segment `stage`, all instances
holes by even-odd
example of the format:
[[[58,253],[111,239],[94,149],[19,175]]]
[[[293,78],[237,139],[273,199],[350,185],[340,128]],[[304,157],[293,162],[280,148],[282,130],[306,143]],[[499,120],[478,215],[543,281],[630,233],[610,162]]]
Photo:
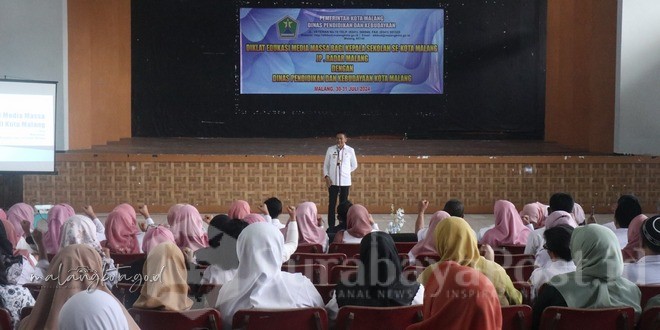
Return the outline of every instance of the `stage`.
[[[654,157],[595,154],[544,141],[454,140],[415,140],[386,137],[363,137],[348,140],[348,144],[356,149],[359,165],[353,176],[350,200],[363,204],[373,213],[388,214],[391,208],[404,208],[408,214],[414,213],[419,199],[430,199],[433,209],[439,209],[448,198],[460,198],[466,206],[466,213],[492,213],[493,202],[499,199],[508,199],[521,208],[523,204],[539,200],[546,202],[551,194],[558,191],[569,192],[588,211],[593,204],[597,212],[608,213],[610,204],[622,193],[633,193],[639,197],[646,213],[655,214],[660,200],[660,159]],[[102,213],[120,203],[147,204],[154,213],[164,213],[174,203],[189,203],[197,206],[203,213],[224,213],[233,199],[244,199],[254,205],[271,196],[277,196],[286,204],[296,204],[303,201],[316,201],[320,213],[326,213],[327,193],[322,180],[322,165],[326,149],[336,142],[331,137],[303,139],[221,138],[206,139],[186,138],[138,138],[124,139],[84,150],[73,150],[56,154],[57,175],[25,175],[23,179],[23,198],[30,204],[52,204],[64,201],[76,206],[91,204]]]

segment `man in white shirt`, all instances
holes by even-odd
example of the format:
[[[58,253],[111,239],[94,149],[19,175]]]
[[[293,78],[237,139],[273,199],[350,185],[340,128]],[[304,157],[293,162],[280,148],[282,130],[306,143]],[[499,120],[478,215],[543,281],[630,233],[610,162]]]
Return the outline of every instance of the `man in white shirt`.
[[[278,218],[282,211],[282,204],[280,200],[275,197],[271,197],[265,201],[259,208],[267,222],[273,224],[276,228],[281,229],[285,227]]]
[[[323,169],[324,178],[329,194],[328,217],[328,227],[331,228],[335,226],[335,210],[337,203],[337,195],[339,195],[339,203],[343,202],[348,199],[349,191],[351,184],[351,174],[358,166],[355,154],[354,149],[345,144],[348,139],[345,133],[339,131],[336,135],[337,144],[328,148],[326,154]]]
[[[644,257],[640,258],[637,262],[624,264],[624,268],[623,277],[639,285],[656,284],[660,284],[660,216],[657,215],[646,220],[642,225],[642,231],[641,235],[642,243],[642,247],[644,251]]]

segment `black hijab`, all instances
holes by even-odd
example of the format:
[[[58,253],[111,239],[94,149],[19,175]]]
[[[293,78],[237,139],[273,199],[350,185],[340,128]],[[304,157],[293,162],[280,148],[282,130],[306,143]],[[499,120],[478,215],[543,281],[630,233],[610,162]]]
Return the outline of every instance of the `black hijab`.
[[[409,306],[419,290],[419,283],[409,281],[402,276],[401,263],[393,239],[389,234],[382,232],[373,232],[366,235],[360,243],[360,261],[357,279],[353,281],[349,280],[338,284],[336,290],[337,303],[341,307],[347,305],[382,307],[395,306]]]

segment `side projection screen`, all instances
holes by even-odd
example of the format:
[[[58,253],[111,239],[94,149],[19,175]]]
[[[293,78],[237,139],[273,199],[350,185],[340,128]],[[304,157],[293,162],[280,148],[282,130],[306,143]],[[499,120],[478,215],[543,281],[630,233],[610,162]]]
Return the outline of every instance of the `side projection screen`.
[[[240,8],[240,94],[443,94],[444,9],[307,9],[285,8]]]

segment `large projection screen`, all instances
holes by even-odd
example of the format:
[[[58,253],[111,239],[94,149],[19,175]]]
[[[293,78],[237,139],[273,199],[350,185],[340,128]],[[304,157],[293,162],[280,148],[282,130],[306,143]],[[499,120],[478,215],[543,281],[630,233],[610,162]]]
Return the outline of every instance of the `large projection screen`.
[[[7,80],[0,80],[0,172],[29,173],[51,173],[55,171],[55,122],[56,94],[57,86],[56,82]]]
[[[240,92],[244,94],[443,94],[444,9],[360,9],[240,8]]]

